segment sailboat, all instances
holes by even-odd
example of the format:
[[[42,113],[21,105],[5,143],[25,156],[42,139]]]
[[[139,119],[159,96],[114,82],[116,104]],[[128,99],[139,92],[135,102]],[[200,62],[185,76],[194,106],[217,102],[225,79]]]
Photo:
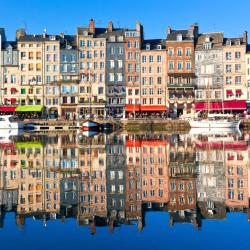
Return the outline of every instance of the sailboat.
[[[81,130],[86,131],[99,131],[100,129],[100,124],[92,120],[93,118],[91,105],[92,95],[92,86],[91,81],[90,83],[90,88],[89,105],[89,114],[86,121],[83,124],[81,128]],[[92,74],[89,73],[89,82],[90,80],[90,78]]]
[[[210,97],[207,98],[207,117],[205,118],[193,118],[189,119],[189,123],[192,129],[193,128],[205,128],[209,129],[228,128],[232,128],[239,129],[239,128],[241,121],[240,119],[235,119],[235,117],[231,114],[224,114],[224,109],[223,100],[224,102],[223,93],[223,88],[222,91],[222,109],[223,113],[221,114],[211,114],[209,113],[210,109]],[[193,116],[196,117],[198,116]]]

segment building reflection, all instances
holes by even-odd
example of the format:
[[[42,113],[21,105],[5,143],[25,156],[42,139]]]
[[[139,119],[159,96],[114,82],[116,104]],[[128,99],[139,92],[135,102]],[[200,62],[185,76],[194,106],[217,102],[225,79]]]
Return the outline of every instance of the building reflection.
[[[62,133],[60,134],[24,134],[0,142],[0,203],[1,207],[0,226],[4,228],[4,219],[7,212],[15,212],[16,224],[23,228],[27,219],[42,220],[45,227],[48,220],[61,220],[62,223],[70,218],[76,219],[79,225],[89,227],[90,233],[95,234],[100,226],[107,227],[110,233],[123,224],[136,224],[140,232],[147,224],[146,213],[156,211],[169,214],[169,226],[185,223],[191,224],[195,228],[201,229],[203,220],[226,220],[228,212],[240,212],[249,213],[249,152],[248,141],[241,136],[236,134],[205,136],[200,135],[138,134],[123,133],[119,134],[101,134],[89,137],[76,133]]]

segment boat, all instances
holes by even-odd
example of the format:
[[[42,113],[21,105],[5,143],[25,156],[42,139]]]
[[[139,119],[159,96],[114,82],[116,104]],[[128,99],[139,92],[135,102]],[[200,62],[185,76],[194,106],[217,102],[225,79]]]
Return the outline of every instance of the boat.
[[[100,127],[100,124],[96,122],[90,120],[86,120],[88,121],[85,121],[81,127],[81,130],[86,131],[99,131]]]
[[[0,116],[0,129],[23,129],[23,127],[24,127],[22,123],[15,121],[14,117],[11,115],[4,115]]]
[[[241,121],[242,120],[237,119],[233,119],[232,115],[224,114],[208,114],[208,117],[205,119],[193,118],[195,119],[190,119],[189,122],[191,128],[205,128],[209,129],[228,128],[232,128],[239,129],[239,128]]]

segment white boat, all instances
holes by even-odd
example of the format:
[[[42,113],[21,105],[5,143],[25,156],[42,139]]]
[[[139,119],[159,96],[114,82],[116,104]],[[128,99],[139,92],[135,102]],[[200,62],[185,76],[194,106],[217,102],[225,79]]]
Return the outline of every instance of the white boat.
[[[3,115],[1,116],[0,117],[0,129],[23,129],[23,124],[16,121],[15,121],[13,116],[11,115]]]
[[[206,119],[202,119],[196,118],[188,120],[191,127],[192,128],[210,128],[208,129],[215,128],[232,128],[239,129],[239,128],[241,121],[242,120],[237,120],[233,119],[233,115],[229,114],[208,114],[208,118]]]
[[[92,121],[85,121],[82,126],[81,129],[84,131],[98,131],[100,128],[100,124],[96,122]]]

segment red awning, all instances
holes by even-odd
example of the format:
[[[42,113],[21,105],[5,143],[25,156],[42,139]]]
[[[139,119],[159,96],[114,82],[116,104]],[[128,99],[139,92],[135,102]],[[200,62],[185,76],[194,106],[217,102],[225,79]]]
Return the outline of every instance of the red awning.
[[[17,99],[16,101],[16,98],[12,98],[10,99],[11,103],[16,103]]]
[[[11,92],[17,92],[17,89],[15,88],[11,88]]]
[[[220,141],[222,142],[202,142],[196,143],[196,148],[199,149],[207,149],[220,150],[224,149],[231,150],[247,150],[248,147],[247,142],[243,141],[235,142],[226,142]]]
[[[163,140],[142,140],[141,142],[141,146],[155,146],[166,145],[167,143],[167,141]]]
[[[214,110],[221,110],[222,108],[222,103],[220,102],[211,102],[209,106],[209,108],[211,111]],[[200,103],[195,103],[195,109],[198,110],[207,110],[208,108],[208,103],[204,102],[198,102]]]
[[[166,111],[166,106],[162,105],[143,105],[145,106],[141,106],[141,111]]]
[[[7,106],[4,106],[0,107],[0,112],[14,112],[16,109],[16,107],[13,107],[9,106],[11,107]]]
[[[233,100],[229,101],[224,101],[224,109],[227,110],[245,110],[246,108],[246,101],[244,100]]]
[[[226,94],[229,95],[233,95],[233,91],[231,90],[226,90]]]
[[[133,112],[140,111],[140,105],[138,104],[126,104],[125,108],[126,112]]]
[[[126,147],[141,147],[141,141],[139,140],[126,140]]]
[[[241,89],[236,89],[236,94],[241,95],[242,93]]]

